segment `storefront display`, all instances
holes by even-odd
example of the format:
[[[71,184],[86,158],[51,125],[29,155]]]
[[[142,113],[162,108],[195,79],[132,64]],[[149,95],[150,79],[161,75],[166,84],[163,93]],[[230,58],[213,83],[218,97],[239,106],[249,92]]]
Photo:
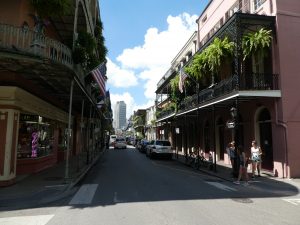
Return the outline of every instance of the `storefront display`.
[[[20,117],[19,129],[18,148],[18,153],[17,151],[18,158],[35,158],[44,156],[48,155],[52,153],[53,139],[53,123],[49,120],[45,118],[35,115],[21,114]]]

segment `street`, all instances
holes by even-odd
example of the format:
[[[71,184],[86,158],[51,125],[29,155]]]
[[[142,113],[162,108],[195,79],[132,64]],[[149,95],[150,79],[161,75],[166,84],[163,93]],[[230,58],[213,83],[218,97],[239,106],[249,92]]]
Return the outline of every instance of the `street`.
[[[32,224],[37,225],[91,225],[95,224],[112,225],[197,225],[201,224],[206,225],[228,224],[233,225],[243,224],[268,225],[280,225],[284,224],[295,225],[299,224],[300,218],[300,195],[296,193],[292,194],[290,190],[279,192],[265,189],[260,181],[253,181],[249,186],[237,185],[225,180],[196,171],[174,160],[150,159],[130,146],[126,150],[122,149],[116,150],[112,149],[108,150],[77,187],[76,193],[44,207],[19,210],[8,210],[0,212],[0,224],[7,225]]]

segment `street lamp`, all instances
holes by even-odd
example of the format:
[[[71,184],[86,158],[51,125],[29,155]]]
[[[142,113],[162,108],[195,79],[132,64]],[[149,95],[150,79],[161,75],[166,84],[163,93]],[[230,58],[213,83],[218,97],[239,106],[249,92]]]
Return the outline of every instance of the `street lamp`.
[[[233,127],[234,135],[234,139],[235,147],[234,145],[235,150],[234,153],[235,155],[233,163],[235,165],[231,165],[233,166],[233,176],[236,177],[238,176],[239,166],[239,161],[237,153],[238,141],[237,135],[238,131],[238,116],[237,109],[236,107],[232,107],[230,110],[230,113],[233,120]]]

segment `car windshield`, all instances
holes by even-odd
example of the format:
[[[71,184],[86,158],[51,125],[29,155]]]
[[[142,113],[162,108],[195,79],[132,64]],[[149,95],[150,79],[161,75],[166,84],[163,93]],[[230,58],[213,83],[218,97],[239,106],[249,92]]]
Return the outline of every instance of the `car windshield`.
[[[123,142],[124,141],[125,143],[125,139],[123,138],[117,138],[116,141],[119,142]]]
[[[170,142],[168,141],[156,141],[156,145],[165,146],[171,146]]]

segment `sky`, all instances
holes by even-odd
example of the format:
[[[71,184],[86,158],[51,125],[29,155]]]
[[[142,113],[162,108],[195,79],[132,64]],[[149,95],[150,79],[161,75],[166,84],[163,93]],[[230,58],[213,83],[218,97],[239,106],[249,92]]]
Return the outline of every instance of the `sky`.
[[[111,102],[113,111],[116,101],[124,101],[127,106],[127,120],[137,109],[145,109],[154,105],[154,101],[156,96],[155,92],[157,84],[171,66],[171,62],[175,57],[197,28],[196,21],[210,0],[153,0],[149,1],[137,0],[99,0],[101,19],[103,24],[104,32],[105,44],[108,50],[107,59],[107,78],[106,89],[110,91]]]

